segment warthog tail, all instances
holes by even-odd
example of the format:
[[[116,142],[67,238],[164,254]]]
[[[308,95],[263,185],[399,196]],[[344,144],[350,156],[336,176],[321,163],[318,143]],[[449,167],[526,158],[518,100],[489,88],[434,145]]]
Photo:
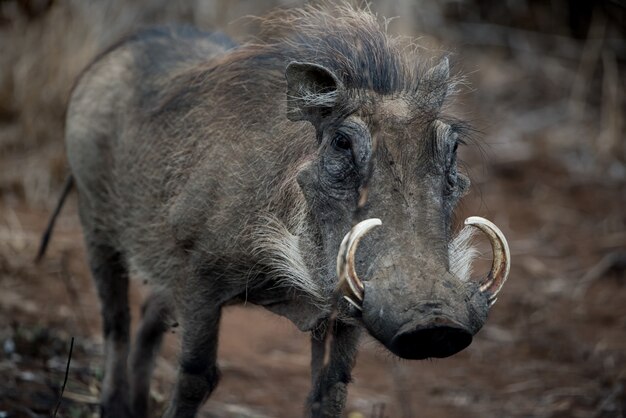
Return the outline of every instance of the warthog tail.
[[[73,176],[69,174],[66,179],[61,194],[54,210],[50,218],[47,226],[42,236],[40,243],[39,249],[36,256],[35,261],[37,263],[42,259],[45,254],[48,244],[50,238],[57,218],[62,208],[66,198],[71,190],[74,184]]]

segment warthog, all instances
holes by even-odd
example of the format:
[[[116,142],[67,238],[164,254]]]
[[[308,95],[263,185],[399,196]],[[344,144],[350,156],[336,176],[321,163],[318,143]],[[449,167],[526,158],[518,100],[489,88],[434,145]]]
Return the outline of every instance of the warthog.
[[[408,360],[450,356],[467,347],[483,323],[509,271],[508,246],[500,231],[488,221],[474,216],[454,239],[451,235],[451,219],[456,204],[469,188],[469,179],[457,171],[456,152],[464,137],[463,124],[443,114],[442,108],[455,83],[446,58],[428,69],[417,52],[386,33],[383,23],[366,10],[328,5],[273,12],[260,20],[260,34],[252,42],[238,46],[223,35],[205,33],[189,28],[161,28],[144,31],[115,45],[90,65],[73,90],[67,116],[67,151],[72,175],[64,196],[74,181],[91,269],[101,298],[106,358],[101,410],[104,417],[146,417],[151,370],[163,334],[174,322],[182,324],[182,349],[176,386],[165,417],[193,417],[218,382],[217,341],[221,310],[227,304],[248,301],[284,316],[312,336],[312,390],[308,399],[308,413],[313,416],[339,416],[343,408],[361,329],[365,329],[393,353]],[[134,347],[130,351],[128,289],[129,272],[136,272],[153,283],[154,292],[145,303]],[[469,240],[474,226],[488,234],[495,256],[490,274],[481,280],[470,280],[473,250]]]

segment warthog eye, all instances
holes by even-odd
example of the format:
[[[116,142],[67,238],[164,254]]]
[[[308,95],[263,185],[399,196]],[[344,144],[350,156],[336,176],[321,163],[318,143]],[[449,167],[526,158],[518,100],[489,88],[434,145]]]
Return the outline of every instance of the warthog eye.
[[[350,138],[345,135],[345,134],[338,132],[334,137],[332,143],[333,147],[336,149],[343,151],[351,151],[352,147],[351,143]]]

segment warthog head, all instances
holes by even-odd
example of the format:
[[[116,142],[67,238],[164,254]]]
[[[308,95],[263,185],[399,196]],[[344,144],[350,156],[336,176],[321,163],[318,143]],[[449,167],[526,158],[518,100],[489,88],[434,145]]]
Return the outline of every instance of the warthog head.
[[[418,64],[397,51],[386,37],[376,46],[376,32],[365,34],[355,33],[351,51],[341,44],[317,50],[333,52],[312,62],[293,61],[286,68],[289,119],[293,121],[308,121],[313,125],[320,145],[317,154],[300,168],[297,179],[322,244],[306,257],[319,261],[334,276],[334,259],[339,280],[338,288],[350,315],[359,318],[372,335],[398,356],[409,359],[450,356],[467,347],[483,324],[509,271],[509,252],[505,238],[495,225],[483,218],[471,217],[466,220],[466,228],[455,237],[451,236],[452,215],[458,200],[468,191],[469,179],[457,170],[457,147],[463,143],[463,124],[442,115],[441,108],[454,83],[450,79],[448,58],[426,70],[418,70]],[[470,280],[471,264],[475,252],[470,244],[472,232],[478,229],[488,236],[493,248],[492,270],[482,280]]]

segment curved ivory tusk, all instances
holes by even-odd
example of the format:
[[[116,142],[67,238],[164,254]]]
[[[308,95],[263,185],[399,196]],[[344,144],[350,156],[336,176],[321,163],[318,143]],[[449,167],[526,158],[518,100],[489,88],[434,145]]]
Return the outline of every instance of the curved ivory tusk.
[[[361,309],[360,304],[363,300],[364,287],[363,284],[356,274],[355,265],[355,256],[359,241],[371,229],[382,224],[381,220],[377,218],[371,218],[360,222],[356,225],[346,234],[341,243],[337,258],[337,272],[339,279],[339,287],[344,291],[344,298],[357,308]],[[346,283],[348,288],[346,289]]]
[[[359,310],[362,311],[362,309],[361,304],[353,300],[350,296],[344,295],[343,298],[347,301],[353,306]]]
[[[481,292],[488,292],[490,306],[495,303],[497,295],[501,289],[508,277],[510,269],[510,250],[506,239],[504,235],[498,227],[490,221],[481,217],[473,216],[465,219],[465,225],[470,225],[477,228],[487,235],[491,244],[493,253],[493,258],[491,270],[484,281],[480,286]]]

